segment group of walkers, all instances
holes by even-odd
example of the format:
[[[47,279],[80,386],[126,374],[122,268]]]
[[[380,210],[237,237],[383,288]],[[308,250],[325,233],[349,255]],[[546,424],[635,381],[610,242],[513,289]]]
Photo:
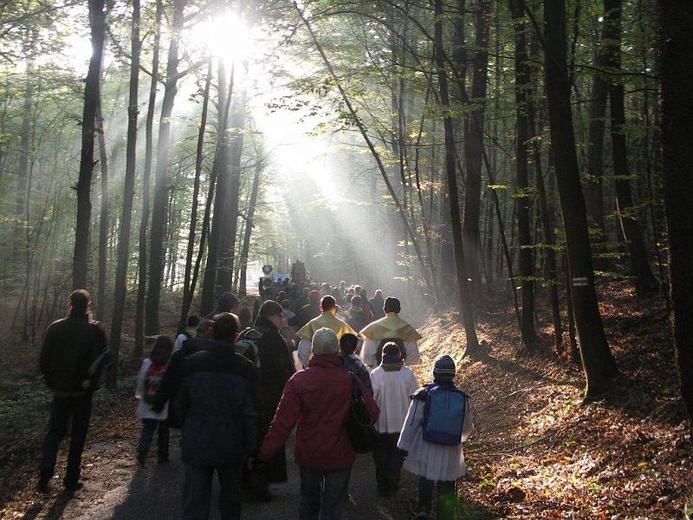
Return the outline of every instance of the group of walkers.
[[[282,300],[266,299],[254,309],[255,318],[241,326],[242,304],[234,294],[224,292],[216,309],[202,320],[193,316],[175,340],[159,335],[140,369],[136,385],[137,414],[143,422],[135,458],[144,467],[156,433],[158,464],[169,461],[169,427],[181,428],[181,456],[185,466],[182,519],[203,519],[209,517],[212,483],[215,473],[220,484],[219,509],[221,519],[240,519],[243,492],[261,501],[271,501],[270,483],[287,481],[285,443],[296,428],[294,458],[300,473],[299,519],[339,519],[347,502],[351,470],[357,456],[344,424],[352,406],[352,384],[356,381],[380,440],[372,455],[375,463],[374,493],[382,497],[397,494],[402,467],[419,477],[418,519],[429,518],[437,486],[436,518],[453,519],[455,500],[455,481],[466,473],[461,443],[469,436],[474,426],[467,396],[454,387],[455,363],[449,355],[440,356],[433,367],[433,382],[420,387],[410,366],[421,362],[417,342],[422,336],[400,316],[400,300],[377,293],[370,302],[361,287],[337,287],[335,291],[325,284],[303,292],[309,301],[293,308],[286,293],[272,295]],[[83,389],[86,372],[100,352],[107,351],[103,329],[89,319],[90,296],[83,290],[70,295],[71,315],[49,326],[42,349],[41,369],[55,397],[40,469],[39,488],[45,492],[54,474],[58,443],[66,433],[67,416],[74,414],[65,490],[74,491],[81,488],[79,467],[89,419],[92,387]],[[443,392],[449,393],[443,401],[432,399]]]

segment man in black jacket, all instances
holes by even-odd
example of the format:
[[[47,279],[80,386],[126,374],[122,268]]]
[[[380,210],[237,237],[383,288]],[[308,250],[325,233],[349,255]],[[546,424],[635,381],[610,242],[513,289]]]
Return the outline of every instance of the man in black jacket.
[[[68,424],[71,420],[70,442],[66,473],[63,482],[66,491],[73,492],[82,488],[83,484],[79,481],[81,460],[90,420],[93,392],[97,389],[101,371],[107,366],[109,357],[106,334],[100,324],[91,320],[89,314],[91,299],[89,292],[80,288],[71,293],[69,299],[70,311],[68,317],[53,322],[46,331],[40,355],[40,368],[47,385],[54,393],[48,429],[43,445],[40,467],[39,490],[47,493],[49,482],[54,474],[59,444],[67,432]]]
[[[182,349],[172,358],[154,404],[154,409],[164,404],[168,396],[177,394],[176,401],[182,420],[181,452],[185,468],[183,519],[208,519],[213,477],[216,470],[220,485],[219,509],[222,520],[239,519],[241,511],[240,488],[241,470],[249,454],[257,449],[258,439],[257,414],[253,398],[256,393],[256,376],[252,363],[234,352],[234,342],[238,329],[238,320],[232,313],[219,313],[213,317],[213,339],[192,338],[186,341]]]

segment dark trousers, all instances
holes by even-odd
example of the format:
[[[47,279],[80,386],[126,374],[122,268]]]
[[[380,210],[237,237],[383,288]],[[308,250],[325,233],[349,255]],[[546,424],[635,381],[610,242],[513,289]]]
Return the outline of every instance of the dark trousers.
[[[69,423],[71,424],[69,449],[66,472],[63,482],[66,487],[72,487],[78,483],[81,473],[81,458],[85,443],[90,420],[92,401],[92,392],[81,392],[73,394],[58,393],[54,395],[48,427],[48,431],[43,443],[40,467],[41,479],[47,481],[54,475],[57,455],[60,443],[67,433]]]
[[[137,448],[139,452],[148,453],[155,433],[158,429],[157,440],[158,453],[158,458],[161,462],[169,459],[169,427],[166,420],[146,419],[142,419],[142,429]]]
[[[397,490],[400,481],[401,469],[404,459],[402,451],[397,448],[397,444],[399,437],[399,433],[380,433],[380,443],[373,452],[373,456],[376,467],[376,480],[379,492],[389,493]]]
[[[419,509],[428,512],[431,510],[434,487],[437,487],[437,511],[436,518],[439,520],[453,520],[456,499],[455,486],[455,481],[439,481],[435,482],[419,476]]]
[[[337,470],[319,470],[300,466],[300,493],[299,520],[337,520],[341,517],[342,511],[348,496],[348,490],[351,471],[351,467]]]
[[[220,487],[219,496],[219,517],[223,520],[237,520],[241,518],[240,480],[242,463],[225,465],[218,467],[197,467],[186,464],[185,469],[184,492],[184,506],[182,519],[187,520],[207,520],[209,516],[212,485],[212,480],[215,470],[218,477]]]

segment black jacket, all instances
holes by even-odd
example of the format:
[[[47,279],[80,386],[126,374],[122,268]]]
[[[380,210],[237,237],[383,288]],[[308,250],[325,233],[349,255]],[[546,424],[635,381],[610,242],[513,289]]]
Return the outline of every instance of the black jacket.
[[[55,392],[68,393],[75,393],[95,389],[91,380],[95,376],[88,373],[89,369],[98,358],[104,354],[108,354],[106,333],[99,323],[91,320],[86,314],[82,314],[71,311],[68,317],[53,322],[46,330],[40,354],[40,369],[49,388]]]
[[[180,404],[185,419],[181,442],[182,459],[185,463],[199,467],[216,467],[228,464],[241,463],[253,452],[257,450],[259,440],[258,419],[254,401],[256,389],[256,377],[254,368],[250,362],[234,352],[232,343],[210,340],[210,344],[185,358],[183,365]]]

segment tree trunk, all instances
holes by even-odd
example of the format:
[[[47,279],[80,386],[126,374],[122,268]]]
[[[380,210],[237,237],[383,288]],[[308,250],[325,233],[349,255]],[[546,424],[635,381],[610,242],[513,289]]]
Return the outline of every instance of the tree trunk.
[[[624,87],[621,79],[612,79],[609,88],[611,123],[611,133],[618,214],[622,232],[629,252],[631,274],[635,276],[635,284],[638,295],[643,295],[657,290],[658,283],[651,269],[643,234],[637,218],[631,190],[629,169],[627,156],[628,152],[624,128],[626,124],[624,102]],[[621,22],[622,0],[604,0],[605,20],[605,41],[608,42],[607,65],[611,70],[619,71],[621,67]]]
[[[209,97],[212,79],[212,61],[210,60],[205,81],[199,131],[197,143],[195,175],[192,202],[190,213],[190,224],[186,257],[183,288],[183,301],[179,323],[179,330],[185,329],[192,302],[194,296],[196,277],[193,277],[193,257],[197,241],[196,235],[198,216],[199,197],[204,155],[205,134],[207,130],[207,122],[209,102]]]
[[[232,276],[234,269],[235,255],[238,227],[240,184],[242,165],[242,154],[244,142],[246,113],[247,109],[247,91],[243,88],[233,103],[230,122],[229,145],[229,161],[230,173],[225,213],[227,217],[223,223],[223,232],[221,236],[220,251],[216,288],[216,299],[218,299],[224,291],[232,290]]]
[[[179,37],[184,22],[183,11],[186,0],[176,0],[174,4],[171,32],[172,37],[169,46],[164,94],[161,110],[157,148],[157,159],[155,177],[154,198],[152,208],[152,223],[150,237],[149,285],[146,302],[145,315],[145,332],[150,335],[160,333],[159,314],[159,308],[164,266],[164,242],[167,232],[167,212],[169,145],[171,126],[171,118],[174,103],[177,92],[177,83],[179,79],[178,65],[179,61],[178,53]]]
[[[460,315],[465,329],[467,344],[465,353],[473,357],[479,354],[479,345],[476,333],[470,291],[467,281],[467,276],[463,250],[460,208],[457,181],[457,156],[451,112],[443,43],[443,11],[442,0],[434,0],[436,18],[434,34],[434,50],[439,86],[440,101],[442,106],[445,139],[446,161],[446,174],[448,191],[450,198],[450,206],[453,240],[453,248],[455,263]]]
[[[90,232],[91,220],[91,187],[94,163],[94,137],[97,108],[100,96],[100,76],[105,36],[105,19],[104,0],[88,0],[91,35],[92,53],[85,83],[83,116],[82,117],[82,141],[79,176],[76,188],[77,194],[77,216],[75,232],[75,242],[73,262],[72,283],[74,288],[86,288],[88,280]]]
[[[109,260],[108,255],[108,238],[110,227],[110,200],[109,185],[108,156],[106,147],[104,121],[101,106],[101,101],[99,98],[97,109],[97,128],[96,130],[99,147],[99,157],[101,176],[101,199],[99,225],[97,284],[97,299],[95,313],[97,319],[103,320],[105,317],[106,295],[106,286],[107,268]]]
[[[544,5],[546,91],[549,113],[551,145],[565,229],[573,312],[580,343],[581,358],[586,379],[585,399],[595,398],[606,391],[609,379],[617,374],[618,370],[606,339],[599,310],[594,278],[585,205],[579,174],[572,121],[569,78],[567,64],[565,0],[545,0]]]
[[[662,25],[660,41],[661,46],[662,116],[661,124],[663,148],[664,194],[670,246],[670,269],[673,310],[673,332],[676,348],[682,395],[689,417],[689,437],[693,443],[693,307],[690,302],[693,291],[693,271],[690,266],[693,259],[693,173],[693,146],[690,139],[693,134],[693,53],[693,35],[690,29],[693,18],[693,4],[688,0],[658,0]]]
[[[216,180],[216,190],[214,194],[214,208],[208,242],[208,248],[206,264],[202,285],[200,308],[201,315],[205,315],[213,310],[215,303],[222,292],[231,290],[230,286],[219,290],[219,270],[223,247],[223,234],[228,229],[226,220],[230,219],[228,200],[231,182],[229,170],[229,148],[230,144],[229,129],[229,114],[236,68],[232,68],[227,85],[225,67],[220,63],[218,72],[219,82],[218,91],[219,107],[216,151],[212,167],[213,175]]]
[[[530,225],[530,212],[531,200],[529,190],[529,158],[528,149],[531,145],[529,129],[529,98],[531,90],[531,77],[523,9],[518,0],[510,0],[510,7],[514,23],[515,39],[515,91],[517,130],[516,145],[517,189],[518,240],[519,244],[518,266],[521,285],[522,302],[521,335],[523,343],[528,350],[533,350],[536,337],[534,318],[534,265]]]
[[[138,286],[136,306],[135,335],[135,350],[134,354],[136,359],[142,358],[144,346],[145,304],[147,282],[148,234],[150,207],[151,178],[153,151],[153,129],[156,101],[157,88],[159,76],[161,27],[163,16],[163,0],[157,0],[156,8],[152,63],[152,74],[150,81],[148,107],[145,125],[145,154],[142,181],[142,213],[139,230]]]
[[[259,155],[256,163],[248,205],[246,216],[242,247],[240,255],[239,295],[246,295],[246,278],[247,266],[255,212],[257,201],[261,176],[264,166],[264,161]]]
[[[117,389],[118,362],[121,342],[122,326],[127,290],[127,273],[129,262],[129,251],[135,183],[137,147],[138,94],[141,44],[140,37],[140,0],[133,0],[131,28],[131,62],[129,92],[125,175],[123,190],[123,203],[118,234],[118,251],[115,282],[114,287],[114,299],[113,314],[111,323],[110,347],[114,359],[108,374],[106,384],[109,389]]]
[[[490,26],[490,4],[488,0],[480,0],[476,6],[475,29],[475,52],[472,58],[473,77],[470,103],[473,107],[465,124],[465,155],[466,173],[463,236],[468,277],[471,279],[472,296],[478,299],[481,295],[480,258],[481,254],[480,221],[481,203],[482,165],[484,150],[485,115],[488,75],[488,45]]]

